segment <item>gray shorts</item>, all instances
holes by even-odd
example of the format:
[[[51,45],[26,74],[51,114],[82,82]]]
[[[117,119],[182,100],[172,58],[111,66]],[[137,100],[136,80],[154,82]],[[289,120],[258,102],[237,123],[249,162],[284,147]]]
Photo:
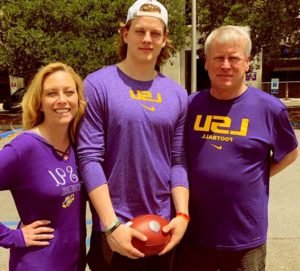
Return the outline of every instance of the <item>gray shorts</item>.
[[[190,244],[185,243],[179,246],[175,254],[175,271],[187,271],[185,270],[193,271],[265,271],[266,255],[266,244],[253,248],[237,251],[232,251],[216,250],[204,248],[197,247]]]

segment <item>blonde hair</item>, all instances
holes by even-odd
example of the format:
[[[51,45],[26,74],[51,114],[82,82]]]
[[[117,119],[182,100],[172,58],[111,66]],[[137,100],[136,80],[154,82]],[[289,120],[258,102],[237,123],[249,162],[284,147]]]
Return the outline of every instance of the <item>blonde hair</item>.
[[[250,27],[248,26],[243,26],[225,25],[227,26],[222,26],[212,31],[208,36],[206,40],[204,45],[204,49],[205,55],[209,54],[209,51],[211,46],[213,42],[217,42],[221,44],[224,44],[232,42],[239,42],[242,38],[245,42],[245,52],[244,52],[246,56],[250,56],[252,47],[252,42],[250,36]]]
[[[74,71],[72,67],[60,62],[54,62],[56,63],[51,63],[41,68],[34,77],[29,86],[24,96],[22,103],[22,108],[23,112],[22,117],[23,129],[26,130],[31,129],[44,121],[44,115],[41,110],[43,86],[43,82],[47,76],[58,71],[63,71],[69,73],[73,78],[75,83],[78,96],[78,110],[70,124],[69,131],[72,142],[75,143],[75,140],[77,127],[84,113],[86,104],[84,98],[83,88],[83,84],[81,79],[79,75]]]
[[[128,45],[124,42],[123,38],[123,34],[125,30],[129,31],[131,24],[131,20],[126,23],[128,24],[121,23],[120,26],[119,32],[120,34],[118,40],[117,39],[118,51],[119,57],[121,61],[125,59],[127,55],[127,51]],[[167,36],[166,40],[166,44],[164,48],[163,47],[158,57],[156,62],[156,66],[159,66],[165,63],[175,52],[176,51],[174,46],[171,41]],[[150,4],[145,4],[141,7],[140,11],[152,12],[160,12],[160,10],[157,6]],[[164,34],[168,34],[168,29],[165,25],[164,30]]]

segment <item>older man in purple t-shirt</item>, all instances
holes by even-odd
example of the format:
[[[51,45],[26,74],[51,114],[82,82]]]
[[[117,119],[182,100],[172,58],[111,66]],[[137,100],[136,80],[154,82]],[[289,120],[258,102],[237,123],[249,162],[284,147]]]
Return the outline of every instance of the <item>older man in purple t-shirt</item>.
[[[225,26],[217,29],[208,36],[205,45],[206,61],[205,65],[211,81],[211,88],[197,93],[190,96],[187,130],[187,144],[190,184],[191,188],[190,199],[191,222],[186,241],[181,252],[185,257],[177,257],[180,261],[179,270],[232,271],[265,271],[266,247],[268,217],[269,178],[282,170],[294,161],[297,156],[297,141],[289,120],[286,108],[278,99],[258,89],[245,85],[244,80],[245,74],[249,68],[251,45],[249,27]]]

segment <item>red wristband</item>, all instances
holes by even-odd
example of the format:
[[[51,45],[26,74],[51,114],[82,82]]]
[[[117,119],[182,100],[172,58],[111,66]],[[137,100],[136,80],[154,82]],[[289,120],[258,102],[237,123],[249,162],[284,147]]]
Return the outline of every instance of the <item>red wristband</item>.
[[[176,216],[180,216],[183,217],[188,223],[190,220],[190,216],[188,214],[181,212],[177,212]]]

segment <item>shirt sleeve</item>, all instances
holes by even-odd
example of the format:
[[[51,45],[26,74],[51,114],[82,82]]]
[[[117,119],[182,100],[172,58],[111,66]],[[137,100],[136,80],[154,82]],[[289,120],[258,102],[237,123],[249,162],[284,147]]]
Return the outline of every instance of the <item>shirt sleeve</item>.
[[[16,151],[12,144],[13,143],[8,143],[0,152],[0,190],[9,190],[14,187],[15,184],[18,177],[17,175],[19,170],[15,170],[18,168],[18,161],[19,159]]]
[[[21,248],[22,247],[26,247],[26,245],[23,234],[21,230],[22,229],[16,229],[16,230],[8,228],[4,224],[0,223],[0,246],[4,247],[5,248],[10,248],[17,247]]]
[[[79,128],[77,139],[77,151],[80,173],[86,188],[88,192],[107,182],[101,163],[103,162],[105,153],[105,135],[106,131],[105,126],[106,121],[105,116],[104,95],[99,91],[86,79],[84,82],[85,92],[87,103],[87,107]]]
[[[13,148],[13,143],[8,143],[0,152],[0,190],[9,190],[15,188],[17,178],[18,178],[17,174],[18,170],[16,170],[18,167],[18,163],[19,159],[14,147]],[[25,241],[21,230],[18,229],[16,230],[11,229],[4,225],[5,224],[0,223],[0,246],[7,248],[18,247],[26,247]]]
[[[186,153],[185,146],[185,128],[187,113],[188,104],[187,95],[185,95],[183,100],[181,104],[181,111],[176,125],[173,139],[171,155],[172,157],[171,180],[172,189],[177,186],[183,186],[189,189],[189,185],[187,175]]]
[[[274,126],[272,130],[273,146],[272,145],[273,152],[274,162],[277,163],[282,159],[289,153],[295,149],[298,145],[297,139],[292,126],[289,120],[288,110],[285,108],[281,110],[277,117],[276,117],[274,122]]]

